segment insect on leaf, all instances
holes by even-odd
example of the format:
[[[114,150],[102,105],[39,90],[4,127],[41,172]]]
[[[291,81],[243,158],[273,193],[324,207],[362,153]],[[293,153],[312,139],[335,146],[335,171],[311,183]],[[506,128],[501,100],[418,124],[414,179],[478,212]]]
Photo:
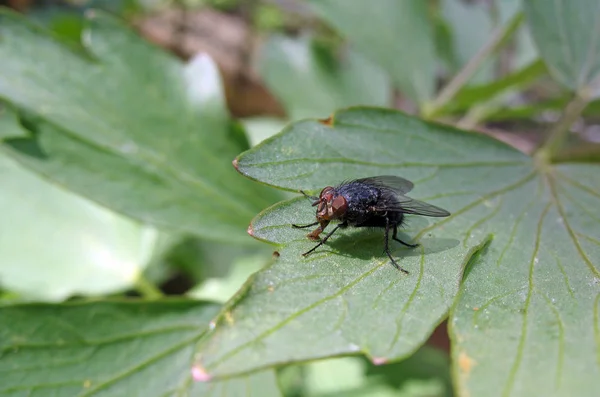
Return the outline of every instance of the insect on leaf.
[[[300,255],[313,245],[304,232],[289,225],[314,221],[315,209],[302,196],[268,207],[254,219],[248,231],[257,238],[277,244],[280,255],[273,265],[257,273],[244,292],[231,302],[215,328],[199,346],[204,367],[214,376],[235,374],[284,362],[362,352],[378,363],[405,358],[418,348],[449,312],[456,387],[467,394],[493,396],[594,395],[598,389],[599,362],[596,347],[600,305],[600,168],[593,164],[542,164],[491,137],[422,121],[391,110],[354,108],[334,113],[331,125],[305,119],[289,126],[279,134],[238,157],[238,169],[247,176],[284,189],[315,192],[338,181],[374,175],[397,175],[414,182],[410,197],[448,210],[453,214],[445,218],[408,217],[402,238],[422,245],[413,250],[396,243],[391,252],[410,274],[406,276],[392,267],[382,250],[382,231],[349,229],[333,236],[320,250],[305,258]]]

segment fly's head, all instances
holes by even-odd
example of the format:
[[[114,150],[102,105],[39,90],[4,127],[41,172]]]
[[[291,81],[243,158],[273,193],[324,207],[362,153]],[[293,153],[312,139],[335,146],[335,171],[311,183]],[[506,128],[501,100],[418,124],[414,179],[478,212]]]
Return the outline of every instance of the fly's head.
[[[323,189],[320,194],[318,199],[313,202],[312,206],[317,206],[316,215],[317,220],[321,223],[340,218],[346,213],[348,207],[346,200],[343,196],[338,194],[334,187],[328,186]]]

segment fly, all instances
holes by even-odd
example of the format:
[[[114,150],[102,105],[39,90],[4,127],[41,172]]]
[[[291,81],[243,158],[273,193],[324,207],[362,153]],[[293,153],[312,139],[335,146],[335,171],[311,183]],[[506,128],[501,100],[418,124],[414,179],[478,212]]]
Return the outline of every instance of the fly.
[[[395,176],[375,176],[342,183],[336,187],[328,186],[323,189],[318,197],[308,195],[304,192],[300,191],[304,196],[312,200],[312,206],[316,206],[316,222],[305,225],[291,225],[296,228],[306,228],[318,225],[318,227],[306,236],[312,240],[320,240],[318,244],[302,255],[309,255],[326,242],[338,229],[350,226],[355,227],[375,227],[384,229],[384,248],[393,265],[399,270],[408,274],[408,271],[399,266],[390,253],[389,244],[389,236],[392,231],[392,239],[410,248],[415,248],[419,244],[408,244],[397,237],[398,227],[403,226],[404,214],[411,214],[435,217],[446,217],[450,215],[448,211],[430,204],[404,196],[414,187],[413,183],[403,178]],[[319,236],[333,219],[340,222],[322,240]]]

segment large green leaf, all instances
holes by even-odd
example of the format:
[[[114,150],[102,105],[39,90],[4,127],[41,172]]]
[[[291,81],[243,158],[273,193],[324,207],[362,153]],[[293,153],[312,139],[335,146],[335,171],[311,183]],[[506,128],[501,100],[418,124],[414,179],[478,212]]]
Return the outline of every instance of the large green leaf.
[[[411,356],[401,362],[384,365],[375,365],[367,361],[362,357],[344,357],[317,361],[302,365],[290,366],[281,371],[280,380],[284,389],[285,381],[292,371],[300,372],[302,382],[298,382],[303,388],[294,395],[321,397],[347,396],[410,397],[452,397],[452,389],[450,373],[449,358],[446,353],[430,347],[424,347]],[[292,390],[282,389],[286,395],[291,395]]]
[[[26,137],[28,135],[26,130],[18,124],[18,118],[14,112],[1,106],[0,107],[0,143],[4,140],[10,138]]]
[[[28,115],[24,123],[34,134],[34,139],[11,141],[2,148],[22,163],[77,192],[113,209],[143,221],[212,238],[245,240],[242,230],[256,210],[271,202],[269,194],[235,174],[230,165],[232,158],[248,146],[240,132],[233,128],[225,108],[217,68],[206,55],[199,56],[186,65],[149,45],[119,22],[103,14],[96,13],[87,19],[81,48],[74,49],[61,43],[44,32],[30,25],[20,17],[5,13],[0,22],[0,57],[3,63],[0,78],[0,96]]]
[[[267,372],[223,382],[198,383],[193,381],[194,346],[208,329],[210,321],[217,311],[217,306],[191,301],[178,300],[158,303],[118,302],[80,303],[57,305],[24,305],[0,308],[0,371],[2,375],[0,396],[129,396],[240,396],[279,396],[273,372]]]
[[[593,82],[600,72],[600,8],[600,0],[581,0],[577,1],[557,0],[550,2],[542,0],[525,0],[524,4],[529,25],[534,39],[542,57],[546,62],[549,70],[559,82],[572,89],[577,90],[586,86]]]
[[[465,284],[451,314],[455,374],[459,389],[472,395],[592,395],[599,389],[598,332],[599,327],[600,267],[600,169],[597,165],[563,164],[556,166],[531,158],[490,137],[429,123],[390,110],[355,108],[335,113],[331,125],[313,121],[300,121],[237,158],[237,168],[249,177],[286,189],[303,189],[316,192],[322,187],[350,178],[381,174],[397,174],[416,182],[410,195],[450,210],[453,216],[443,219],[409,218],[406,238],[420,241],[422,246],[412,251],[396,245],[393,252],[410,274],[406,276],[393,268],[383,252],[382,231],[352,230],[342,231],[314,254],[304,259],[300,254],[315,244],[305,238],[305,232],[291,228],[291,224],[314,221],[314,208],[303,198],[288,200],[265,210],[254,219],[249,231],[258,238],[280,244],[278,261],[256,274],[246,290],[230,303],[213,330],[201,344],[202,362],[209,373],[216,375],[232,374],[284,362],[363,351],[377,363],[406,357],[422,344],[455,302],[466,263]]]
[[[156,229],[146,226],[114,213],[70,192],[58,188],[25,169],[0,152],[0,208],[5,209],[0,221],[0,285],[29,299],[62,300],[74,294],[94,295],[113,292],[130,288],[136,283],[145,267],[149,262],[160,236]]]
[[[259,69],[261,76],[269,88],[283,103],[290,119],[295,120],[303,118],[320,116],[325,117],[340,108],[355,105],[387,106],[393,97],[388,76],[375,64],[349,48],[342,52],[343,56],[335,58],[330,49],[313,41],[308,37],[293,39],[273,35],[265,43],[261,53]]]
[[[450,29],[452,47],[455,51],[454,58],[457,64],[457,70],[463,67],[486,43],[490,39],[494,27],[489,12],[489,8],[487,4],[476,2],[466,2],[459,0],[442,0],[440,3],[440,10]],[[494,65],[492,60],[488,60],[469,82],[479,84],[484,84],[490,81],[494,72]]]
[[[427,3],[421,0],[380,0],[376,6],[365,0],[310,0],[311,7],[324,19],[330,23],[346,37],[360,51],[386,70],[406,95],[418,103],[423,103],[433,96],[435,88],[435,56],[433,32],[427,10]]]

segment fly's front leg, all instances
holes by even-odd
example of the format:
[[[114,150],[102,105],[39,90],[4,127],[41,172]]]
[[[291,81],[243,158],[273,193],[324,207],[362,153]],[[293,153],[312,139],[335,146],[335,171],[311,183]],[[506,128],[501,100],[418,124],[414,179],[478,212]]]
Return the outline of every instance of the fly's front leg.
[[[306,256],[308,255],[314,251],[319,247],[325,243],[339,228],[342,228],[346,226],[346,224],[339,224],[330,232],[315,246],[310,250],[301,255]],[[326,220],[327,224],[330,222]],[[315,231],[316,232],[319,228]]]
[[[308,238],[315,241],[321,240],[319,236],[324,230],[328,225],[331,222],[327,220],[324,220],[317,222],[320,225],[317,228],[307,235]]]
[[[301,229],[311,227],[316,225],[320,223],[319,222],[315,222],[310,224],[304,225],[302,225],[292,224],[293,229],[294,228]]]

